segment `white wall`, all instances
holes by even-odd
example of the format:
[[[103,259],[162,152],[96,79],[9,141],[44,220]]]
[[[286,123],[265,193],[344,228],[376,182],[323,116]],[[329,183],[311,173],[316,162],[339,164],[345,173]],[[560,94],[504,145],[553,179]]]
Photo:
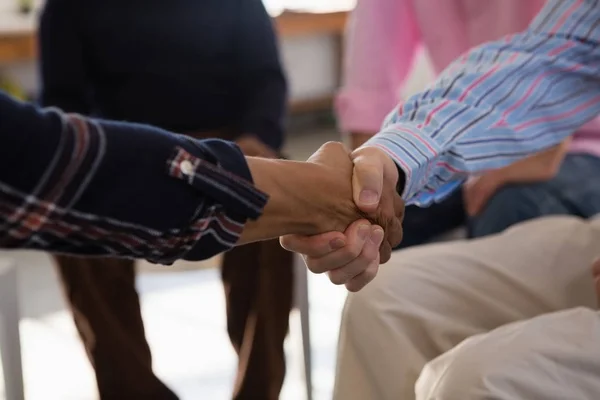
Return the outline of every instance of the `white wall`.
[[[282,58],[290,84],[290,94],[293,100],[302,100],[313,97],[320,97],[332,93],[335,89],[337,78],[336,43],[335,38],[321,35],[286,39],[281,45],[281,52]],[[29,92],[36,92],[38,85],[36,66],[34,63],[24,63],[1,68],[0,72],[5,73],[17,80]]]
[[[337,39],[327,35],[310,36],[284,39],[281,44],[282,59],[285,66],[290,84],[290,94],[293,100],[303,100],[331,94],[335,91],[338,80],[338,56]],[[28,92],[36,92],[37,86],[37,79],[36,66],[32,63],[27,63],[0,68],[0,73],[6,73],[19,81]],[[419,57],[415,65],[413,75],[403,93],[411,93],[422,88],[432,75],[428,64],[424,57]],[[314,3],[314,0],[263,0],[272,8],[281,3],[290,2],[299,7],[305,2]],[[319,0],[319,4],[338,7],[347,6],[355,0]],[[12,4],[12,0],[0,0],[0,17],[8,13],[8,4]],[[8,23],[4,17],[0,19],[0,24]]]
[[[338,53],[335,38],[329,36],[318,35],[299,38],[292,38],[284,40],[281,45],[282,59],[289,81],[291,101],[321,97],[332,93],[336,90],[338,70],[336,57]]]

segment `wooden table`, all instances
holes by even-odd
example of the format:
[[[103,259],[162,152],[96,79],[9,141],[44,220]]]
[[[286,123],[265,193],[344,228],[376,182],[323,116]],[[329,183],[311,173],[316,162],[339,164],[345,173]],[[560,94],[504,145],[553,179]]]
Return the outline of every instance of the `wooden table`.
[[[35,16],[22,16],[0,8],[0,66],[22,62],[33,62],[37,59]],[[285,11],[274,17],[278,33],[282,39],[314,35],[332,35],[338,39],[338,62],[341,62],[341,41],[349,12],[348,10],[317,13],[309,12]],[[331,106],[332,96],[323,97],[292,102],[291,106],[292,112],[299,112],[323,109]],[[338,69],[342,68],[340,63]]]
[[[276,26],[280,37],[285,38],[319,34],[329,34],[339,36],[343,34],[348,14],[346,11],[318,14],[303,12],[285,12],[275,18]],[[0,64],[6,64],[25,61],[34,61],[36,57],[35,36],[35,31],[33,27],[29,29],[10,30],[0,28]],[[30,24],[24,23],[25,27]]]

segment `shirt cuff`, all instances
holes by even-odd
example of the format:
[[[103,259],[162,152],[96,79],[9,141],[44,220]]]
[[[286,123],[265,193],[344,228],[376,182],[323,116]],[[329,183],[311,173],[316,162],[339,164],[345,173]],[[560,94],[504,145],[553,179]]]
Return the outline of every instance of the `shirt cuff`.
[[[237,146],[231,143],[220,140],[210,140],[196,141],[190,138],[189,142],[196,148],[191,151],[177,146],[172,156],[167,162],[167,169],[170,176],[184,180],[201,192],[206,194],[230,212],[239,215],[244,219],[256,219],[260,217],[268,200],[268,195],[254,187],[250,171],[241,152]],[[201,152],[199,157],[191,153],[196,149]]]
[[[405,186],[400,194],[407,204],[413,204],[421,206],[428,205],[446,196],[458,186],[459,182],[452,182],[444,184],[436,191],[427,187],[432,174],[432,170],[440,163],[439,158],[441,150],[438,144],[422,132],[418,127],[407,124],[389,126],[366,142],[364,146],[371,146],[379,148],[388,154],[405,175]]]

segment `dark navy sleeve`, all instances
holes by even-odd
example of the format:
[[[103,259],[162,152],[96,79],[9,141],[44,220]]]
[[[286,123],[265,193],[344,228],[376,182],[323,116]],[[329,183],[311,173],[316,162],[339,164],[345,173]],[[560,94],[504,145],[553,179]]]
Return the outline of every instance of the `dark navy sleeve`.
[[[181,258],[192,260],[205,259],[234,246],[241,234],[246,221],[260,216],[268,197],[255,188],[245,159],[235,144],[218,140],[198,141],[147,126],[89,119],[76,114],[65,114],[57,109],[42,110],[31,104],[17,102],[0,91],[0,248],[26,248],[73,254],[125,256],[167,264]]]

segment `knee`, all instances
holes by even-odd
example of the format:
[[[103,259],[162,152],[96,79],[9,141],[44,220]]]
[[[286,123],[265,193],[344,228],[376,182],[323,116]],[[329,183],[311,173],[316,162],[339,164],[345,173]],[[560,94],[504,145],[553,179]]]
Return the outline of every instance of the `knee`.
[[[486,398],[491,395],[492,387],[502,380],[502,368],[489,351],[481,346],[469,346],[470,339],[466,339],[461,345],[427,363],[422,370],[415,386],[416,400],[474,398]],[[476,393],[477,397],[471,397]]]
[[[422,370],[415,387],[416,400],[443,399],[467,399],[500,398],[504,399],[529,398],[548,398],[537,391],[542,387],[549,388],[555,380],[551,379],[544,384],[544,380],[553,375],[573,378],[572,387],[582,386],[574,380],[584,381],[589,378],[577,368],[582,364],[594,365],[588,370],[597,372],[599,355],[597,340],[600,329],[600,318],[597,311],[582,307],[537,316],[529,320],[515,322],[496,329],[491,332],[470,337],[451,350],[427,363]],[[571,373],[575,370],[579,371],[575,376]]]
[[[376,318],[378,313],[374,311],[372,296],[367,295],[364,289],[363,290],[355,293],[349,293],[346,299],[343,310],[341,324],[343,329],[349,332],[351,332],[364,326],[365,318],[371,319]]]
[[[396,276],[390,276],[394,274],[386,274],[382,267],[376,279],[360,291],[355,293],[349,293],[346,299],[342,315],[341,328],[349,337],[357,337],[364,334],[368,335],[374,328],[391,322],[388,319],[389,313],[385,312],[397,307],[401,304],[405,303],[405,296],[393,286],[399,284]],[[401,319],[397,313],[394,312],[393,325],[401,324]]]

